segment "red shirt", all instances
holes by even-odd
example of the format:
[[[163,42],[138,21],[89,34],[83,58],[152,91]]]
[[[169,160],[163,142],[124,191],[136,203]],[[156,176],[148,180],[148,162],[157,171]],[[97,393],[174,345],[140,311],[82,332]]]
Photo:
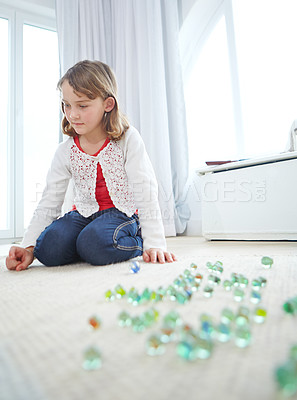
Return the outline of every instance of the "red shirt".
[[[96,200],[99,206],[99,209],[102,210],[109,208],[115,207],[110,197],[106,184],[105,180],[102,173],[102,169],[100,164],[98,161],[97,168],[97,172],[96,185],[95,194]],[[97,156],[108,144],[111,141],[107,138],[101,148],[92,156]],[[74,141],[78,148],[83,152],[84,152],[81,147],[80,145],[78,136],[74,136]],[[76,208],[74,204],[73,209],[74,211]]]

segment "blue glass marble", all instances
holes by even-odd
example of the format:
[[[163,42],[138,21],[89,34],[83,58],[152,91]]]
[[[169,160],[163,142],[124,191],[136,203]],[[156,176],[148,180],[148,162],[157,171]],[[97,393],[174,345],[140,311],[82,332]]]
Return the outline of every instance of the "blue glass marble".
[[[222,323],[218,325],[215,330],[215,335],[218,341],[221,342],[227,342],[230,340],[232,331],[231,333],[230,325]]]
[[[140,266],[139,262],[135,261],[131,261],[130,266],[130,272],[136,274],[134,273],[138,273],[140,270]]]
[[[250,294],[250,301],[255,304],[258,304],[261,300],[261,293],[260,295],[259,291],[252,290]]]

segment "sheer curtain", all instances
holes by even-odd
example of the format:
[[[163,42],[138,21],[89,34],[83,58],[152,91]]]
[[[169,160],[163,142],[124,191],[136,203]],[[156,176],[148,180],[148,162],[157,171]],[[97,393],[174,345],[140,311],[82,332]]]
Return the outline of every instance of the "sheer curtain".
[[[171,236],[184,231],[190,215],[185,201],[184,190],[188,173],[188,151],[182,77],[178,45],[179,25],[178,0],[56,0],[56,10],[61,69],[62,74],[77,61],[85,59],[97,59],[110,65],[117,76],[120,104],[132,124],[140,131],[155,170],[159,186],[159,198],[166,236]]]
[[[196,0],[193,4],[181,27],[179,37],[179,44],[181,64],[184,85],[186,86],[194,67],[199,53],[202,49],[204,44],[207,39],[209,34],[222,15],[226,0]],[[189,207],[191,216],[187,223],[187,228],[185,234],[191,236],[202,235],[202,208],[201,203],[203,196],[203,188],[201,183],[201,179],[197,174],[195,169],[190,169],[188,179],[186,185],[186,203]],[[212,120],[209,124],[213,124]]]

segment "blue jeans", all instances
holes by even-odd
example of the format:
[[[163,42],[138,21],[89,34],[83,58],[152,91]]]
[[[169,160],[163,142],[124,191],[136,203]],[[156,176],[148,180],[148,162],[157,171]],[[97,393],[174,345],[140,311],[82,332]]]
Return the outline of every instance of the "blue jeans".
[[[99,211],[87,218],[82,216],[76,211],[72,211],[51,223],[41,234],[37,240],[34,252],[35,257],[42,263],[47,266],[57,266],[82,261],[95,265],[103,265],[120,262],[142,255],[143,249],[143,241],[141,235],[138,216],[135,213],[132,217],[128,217],[116,208],[110,208],[105,210]]]

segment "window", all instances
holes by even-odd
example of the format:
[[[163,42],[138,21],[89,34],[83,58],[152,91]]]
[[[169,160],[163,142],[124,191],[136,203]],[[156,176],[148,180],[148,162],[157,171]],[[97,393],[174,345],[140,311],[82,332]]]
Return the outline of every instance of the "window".
[[[59,94],[55,87],[59,77],[58,45],[54,19],[16,11],[8,7],[0,10],[0,33],[1,37],[0,48],[1,53],[0,78],[1,91],[0,106],[0,183],[1,187],[0,206],[0,238],[7,240],[21,238],[36,206],[45,183],[46,172],[50,165],[51,159],[59,141]]]
[[[187,39],[197,44],[192,49],[193,65],[186,77],[185,92],[189,145],[190,167],[195,168],[204,164],[207,160],[211,161],[247,158],[282,152],[286,147],[290,127],[297,116],[297,100],[295,95],[297,87],[297,56],[294,51],[295,45],[295,30],[294,17],[297,12],[297,4],[295,0],[261,0],[237,1],[226,0],[222,2],[212,2],[206,6],[214,10],[199,10],[203,2],[197,2],[191,12],[201,15],[207,16],[204,28],[200,27],[200,36],[193,40],[198,29],[196,23]],[[185,24],[191,19],[187,18]]]
[[[237,154],[235,128],[233,114],[233,105],[227,41],[225,22],[225,18],[222,17],[211,33],[199,56],[192,72],[192,76],[185,90],[185,94],[187,118],[187,123],[190,130],[189,144],[189,158],[192,166],[194,166],[197,160],[220,160],[222,157],[222,149],[224,149],[223,157],[227,159],[233,159]]]
[[[246,2],[233,1],[234,24],[242,104],[243,122],[245,129],[245,156],[250,156],[254,154],[280,152],[285,149],[289,130],[293,120],[297,119],[297,101],[296,97],[297,83],[296,73],[297,69],[297,55],[294,49],[296,45],[296,22],[297,4],[296,0],[260,0],[250,0]]]
[[[57,146],[59,139],[59,94],[56,88],[59,76],[58,46],[56,32],[30,25],[24,24],[23,29],[23,92],[24,128],[23,132],[24,144],[24,226],[27,226],[36,207],[45,184],[46,173],[50,165],[53,154]]]
[[[0,44],[0,53],[2,57],[0,65],[0,85],[1,89],[0,104],[0,169],[0,185],[1,189],[0,204],[0,230],[7,231],[10,224],[8,219],[9,215],[8,204],[9,193],[8,184],[8,165],[9,159],[8,155],[9,151],[8,142],[8,20],[0,17],[0,35],[1,39]]]

